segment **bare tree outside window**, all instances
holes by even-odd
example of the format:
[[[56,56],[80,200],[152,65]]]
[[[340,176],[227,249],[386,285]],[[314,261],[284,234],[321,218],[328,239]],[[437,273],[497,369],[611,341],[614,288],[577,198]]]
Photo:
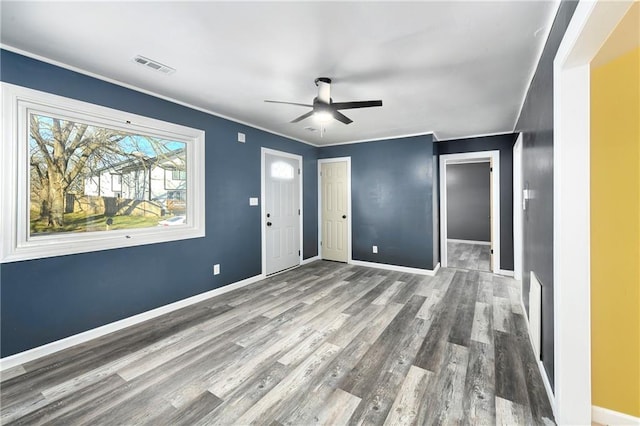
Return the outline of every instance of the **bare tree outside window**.
[[[36,236],[59,232],[81,232],[150,227],[157,226],[158,222],[185,213],[187,206],[186,201],[187,177],[186,142],[175,141],[93,125],[57,117],[33,113],[29,113],[30,214],[30,236]],[[172,202],[177,190],[180,194],[181,203]]]

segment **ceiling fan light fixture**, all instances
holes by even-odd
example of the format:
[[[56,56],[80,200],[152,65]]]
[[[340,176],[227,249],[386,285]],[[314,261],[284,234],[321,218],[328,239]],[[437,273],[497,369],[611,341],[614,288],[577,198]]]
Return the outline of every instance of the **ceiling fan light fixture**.
[[[334,118],[332,113],[330,111],[325,110],[321,111],[314,112],[313,116],[316,121],[320,123],[327,123],[331,121]]]

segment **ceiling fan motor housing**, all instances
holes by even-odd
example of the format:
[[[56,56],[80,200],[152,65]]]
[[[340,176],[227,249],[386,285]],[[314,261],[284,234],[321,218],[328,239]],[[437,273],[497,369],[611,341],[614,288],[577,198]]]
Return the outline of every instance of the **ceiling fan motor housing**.
[[[326,77],[319,77],[315,79],[315,82],[316,86],[319,86],[319,83],[322,82],[322,83],[331,84],[331,79]]]
[[[313,110],[317,112],[324,111],[330,112],[333,110],[330,105],[334,102],[333,101],[330,97],[329,102],[330,103],[325,103],[320,100],[316,97],[313,102]]]

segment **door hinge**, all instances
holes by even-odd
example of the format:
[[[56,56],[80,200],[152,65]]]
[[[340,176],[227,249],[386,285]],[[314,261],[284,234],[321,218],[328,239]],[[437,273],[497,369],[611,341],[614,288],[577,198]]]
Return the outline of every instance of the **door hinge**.
[[[298,215],[302,214],[301,213],[301,211],[299,208],[298,210]]]
[[[490,251],[490,254],[494,254],[494,250],[492,248]]]
[[[298,175],[302,174],[301,173],[301,171],[299,168],[298,170]]]
[[[298,252],[299,257],[301,253],[299,249]]]
[[[490,172],[493,172],[493,167],[490,167]]]

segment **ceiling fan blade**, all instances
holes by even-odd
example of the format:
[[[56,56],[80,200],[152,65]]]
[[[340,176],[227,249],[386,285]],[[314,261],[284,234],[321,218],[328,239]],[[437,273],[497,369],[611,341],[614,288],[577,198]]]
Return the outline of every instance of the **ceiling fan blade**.
[[[332,113],[333,117],[337,120],[345,124],[349,124],[352,123],[352,120],[348,118],[348,117],[336,110],[335,109]]]
[[[309,107],[313,107],[313,105],[300,103],[291,102],[283,101],[266,100],[263,102],[271,103],[284,104],[302,106]]]
[[[305,119],[308,118],[314,114],[314,111],[312,110],[300,116],[291,121],[290,123],[296,123]]]
[[[369,101],[364,101],[342,102],[332,103],[331,106],[334,110],[349,109],[363,108],[372,107],[378,107],[382,106],[382,100],[373,100]]]

